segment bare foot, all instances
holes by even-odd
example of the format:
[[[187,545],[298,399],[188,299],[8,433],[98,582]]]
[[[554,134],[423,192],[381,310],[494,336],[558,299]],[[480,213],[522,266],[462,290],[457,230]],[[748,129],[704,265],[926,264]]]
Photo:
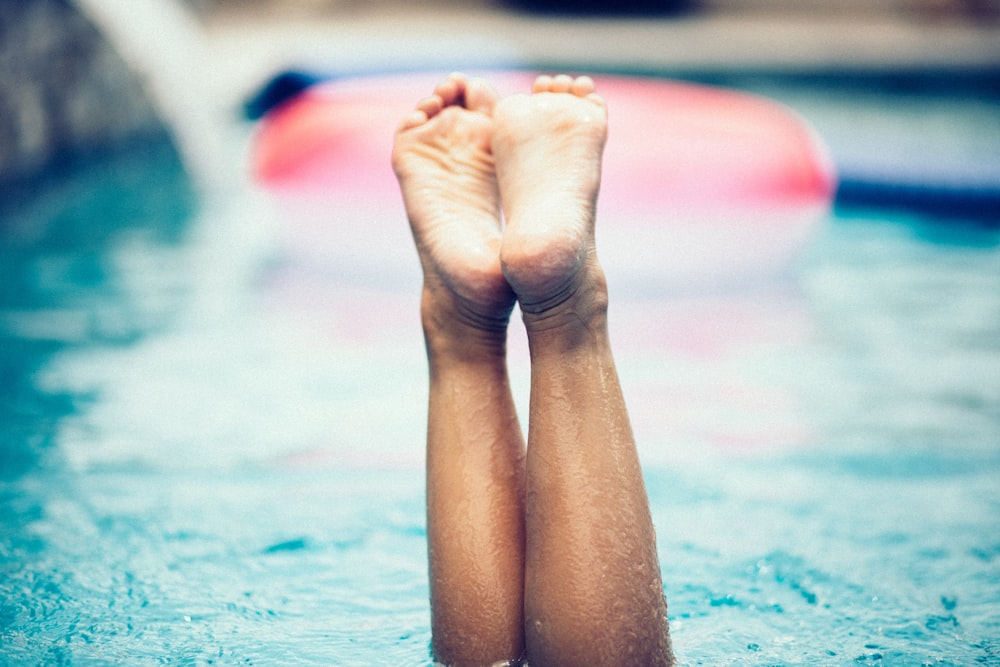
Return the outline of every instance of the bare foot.
[[[501,238],[500,208],[491,143],[496,94],[486,82],[454,74],[448,77],[401,122],[396,133],[392,158],[423,269],[424,276],[423,311],[425,326],[438,330],[467,325],[481,331],[497,333],[505,330],[515,298],[503,275],[499,261]]]
[[[607,110],[590,77],[542,76],[535,81],[532,95],[514,95],[499,102],[494,113],[493,152],[507,223],[501,250],[501,262],[506,278],[516,294],[528,325],[564,308],[578,310],[578,296],[590,301],[594,296],[606,298],[604,276],[597,261],[594,240],[594,216],[601,175],[601,161],[607,130]]]

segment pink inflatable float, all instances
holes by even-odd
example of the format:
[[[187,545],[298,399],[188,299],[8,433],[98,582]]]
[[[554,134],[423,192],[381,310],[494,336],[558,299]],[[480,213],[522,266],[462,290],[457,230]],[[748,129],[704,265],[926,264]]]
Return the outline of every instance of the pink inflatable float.
[[[723,89],[651,79],[606,76],[597,78],[598,90],[608,102],[610,123],[598,217],[599,249],[610,276],[639,290],[681,282],[743,278],[781,270],[802,246],[830,206],[835,180],[825,149],[808,126],[786,108],[762,98]],[[283,229],[289,247],[336,270],[386,281],[402,266],[415,274],[417,267],[389,157],[396,124],[442,77],[438,73],[340,80],[316,85],[269,113],[259,125],[252,156],[253,172],[258,182],[282,201]],[[529,90],[534,74],[521,72],[487,73],[502,94]]]

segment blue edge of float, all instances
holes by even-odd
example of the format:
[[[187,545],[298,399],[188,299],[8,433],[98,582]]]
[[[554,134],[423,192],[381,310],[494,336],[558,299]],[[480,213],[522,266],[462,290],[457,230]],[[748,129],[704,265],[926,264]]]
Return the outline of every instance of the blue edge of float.
[[[890,173],[860,174],[849,165],[837,163],[835,146],[833,149],[835,165],[838,175],[838,184],[834,204],[841,210],[883,209],[899,212],[963,221],[967,223],[990,228],[1000,228],[1000,178],[979,183],[963,182],[960,174],[951,174],[941,171],[939,163],[935,163],[935,169],[922,178],[918,167],[915,174],[912,168],[905,178],[893,178]],[[344,73],[339,75],[322,75],[306,71],[288,70],[276,75],[262,87],[260,91],[245,103],[243,112],[248,119],[257,120],[265,116],[268,112],[312,86],[322,82],[342,77],[375,75],[381,72]],[[995,164],[982,165],[991,172],[1000,174],[1000,156],[994,156]]]

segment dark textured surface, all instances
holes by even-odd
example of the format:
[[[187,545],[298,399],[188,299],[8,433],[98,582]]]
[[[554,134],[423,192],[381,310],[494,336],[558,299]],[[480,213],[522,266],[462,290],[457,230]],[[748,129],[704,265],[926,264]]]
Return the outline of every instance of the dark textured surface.
[[[163,134],[163,125],[145,94],[141,82],[89,21],[65,0],[0,0],[0,183],[28,178],[52,167],[66,157],[109,147],[144,135]]]

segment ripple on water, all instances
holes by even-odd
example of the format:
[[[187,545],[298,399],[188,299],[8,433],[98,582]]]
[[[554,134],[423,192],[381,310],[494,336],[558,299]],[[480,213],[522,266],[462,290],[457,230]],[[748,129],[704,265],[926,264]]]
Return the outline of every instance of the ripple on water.
[[[425,370],[417,328],[376,342],[296,326],[306,313],[261,304],[260,284],[243,285],[244,270],[260,259],[223,228],[218,247],[193,245],[171,254],[151,240],[122,241],[115,226],[81,264],[110,272],[102,285],[66,283],[62,253],[46,247],[10,266],[41,297],[4,321],[3,362],[24,347],[37,356],[8,365],[18,373],[13,429],[0,425],[0,435],[23,439],[0,475],[0,660],[15,664],[260,664],[427,665],[430,636],[421,449]],[[686,665],[1000,665],[997,562],[1000,551],[998,333],[997,249],[928,245],[894,222],[832,224],[804,266],[800,298],[771,309],[808,322],[814,334],[742,340],[691,360],[689,350],[650,348],[621,366],[656,398],[636,414],[654,465],[645,469],[676,647]],[[174,322],[172,313],[198,285],[185,281],[189,250],[210,260],[198,278],[231,286],[196,298],[209,313]],[[82,328],[39,343],[28,341],[64,319]],[[756,448],[762,438],[716,437],[722,435],[775,434],[783,449]],[[719,314],[738,299],[704,297]],[[96,334],[78,315],[95,305]],[[745,400],[733,417],[727,387]],[[71,318],[35,316],[36,306]],[[311,454],[330,449],[333,463]]]

